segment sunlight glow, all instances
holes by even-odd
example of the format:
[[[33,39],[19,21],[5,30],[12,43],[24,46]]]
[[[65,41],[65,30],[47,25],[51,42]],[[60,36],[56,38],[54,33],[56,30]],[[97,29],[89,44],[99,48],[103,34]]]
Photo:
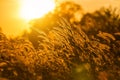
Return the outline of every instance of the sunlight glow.
[[[33,19],[39,18],[43,16],[54,9],[55,8],[55,4],[54,0],[22,0],[20,13],[20,17],[21,17],[26,20],[29,21]]]

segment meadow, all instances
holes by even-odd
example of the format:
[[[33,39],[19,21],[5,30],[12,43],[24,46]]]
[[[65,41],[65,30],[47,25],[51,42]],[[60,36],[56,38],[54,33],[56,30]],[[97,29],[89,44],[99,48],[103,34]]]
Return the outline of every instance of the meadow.
[[[82,14],[82,7],[74,3],[67,2],[62,4],[57,8],[55,10],[53,13],[49,13],[45,16],[41,18],[31,21],[30,24],[32,25],[30,33],[24,32],[24,34],[20,37],[12,38],[8,38],[0,29],[0,80],[120,80],[120,15],[118,9],[108,8],[102,8],[92,13],[86,13]],[[83,14],[82,15],[81,19],[76,18],[75,13],[79,11],[79,15]]]

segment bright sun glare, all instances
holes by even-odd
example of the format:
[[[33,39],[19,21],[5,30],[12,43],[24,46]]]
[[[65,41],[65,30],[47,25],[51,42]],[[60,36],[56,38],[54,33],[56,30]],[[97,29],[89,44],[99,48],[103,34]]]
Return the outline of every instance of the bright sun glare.
[[[21,17],[26,20],[29,21],[33,19],[38,18],[43,16],[50,11],[51,11],[55,8],[55,4],[54,0],[22,0],[20,14]]]

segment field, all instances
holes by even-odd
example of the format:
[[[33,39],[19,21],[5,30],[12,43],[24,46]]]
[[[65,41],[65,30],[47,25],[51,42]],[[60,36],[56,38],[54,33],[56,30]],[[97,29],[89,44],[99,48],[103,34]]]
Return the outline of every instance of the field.
[[[31,21],[30,24],[32,25],[30,33],[24,32],[24,34],[20,37],[12,38],[8,38],[0,29],[0,80],[120,80],[120,17],[118,9],[114,9],[110,8],[109,9],[103,8],[92,13],[88,13],[82,14],[82,10],[80,6],[76,4],[68,2],[63,4],[56,9],[54,13],[50,13],[45,16],[45,17]],[[82,15],[81,19],[76,19],[76,16],[74,16],[74,13],[80,11],[79,15],[83,14]],[[65,6],[69,5],[70,7],[68,8]]]

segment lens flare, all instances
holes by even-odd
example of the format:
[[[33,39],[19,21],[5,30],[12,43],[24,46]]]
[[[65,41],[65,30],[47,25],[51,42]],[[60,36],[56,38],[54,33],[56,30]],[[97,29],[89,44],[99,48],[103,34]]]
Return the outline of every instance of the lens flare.
[[[55,8],[55,4],[54,0],[22,0],[20,14],[21,17],[26,20],[29,21],[33,19],[39,18],[43,16],[47,13],[51,11]]]

